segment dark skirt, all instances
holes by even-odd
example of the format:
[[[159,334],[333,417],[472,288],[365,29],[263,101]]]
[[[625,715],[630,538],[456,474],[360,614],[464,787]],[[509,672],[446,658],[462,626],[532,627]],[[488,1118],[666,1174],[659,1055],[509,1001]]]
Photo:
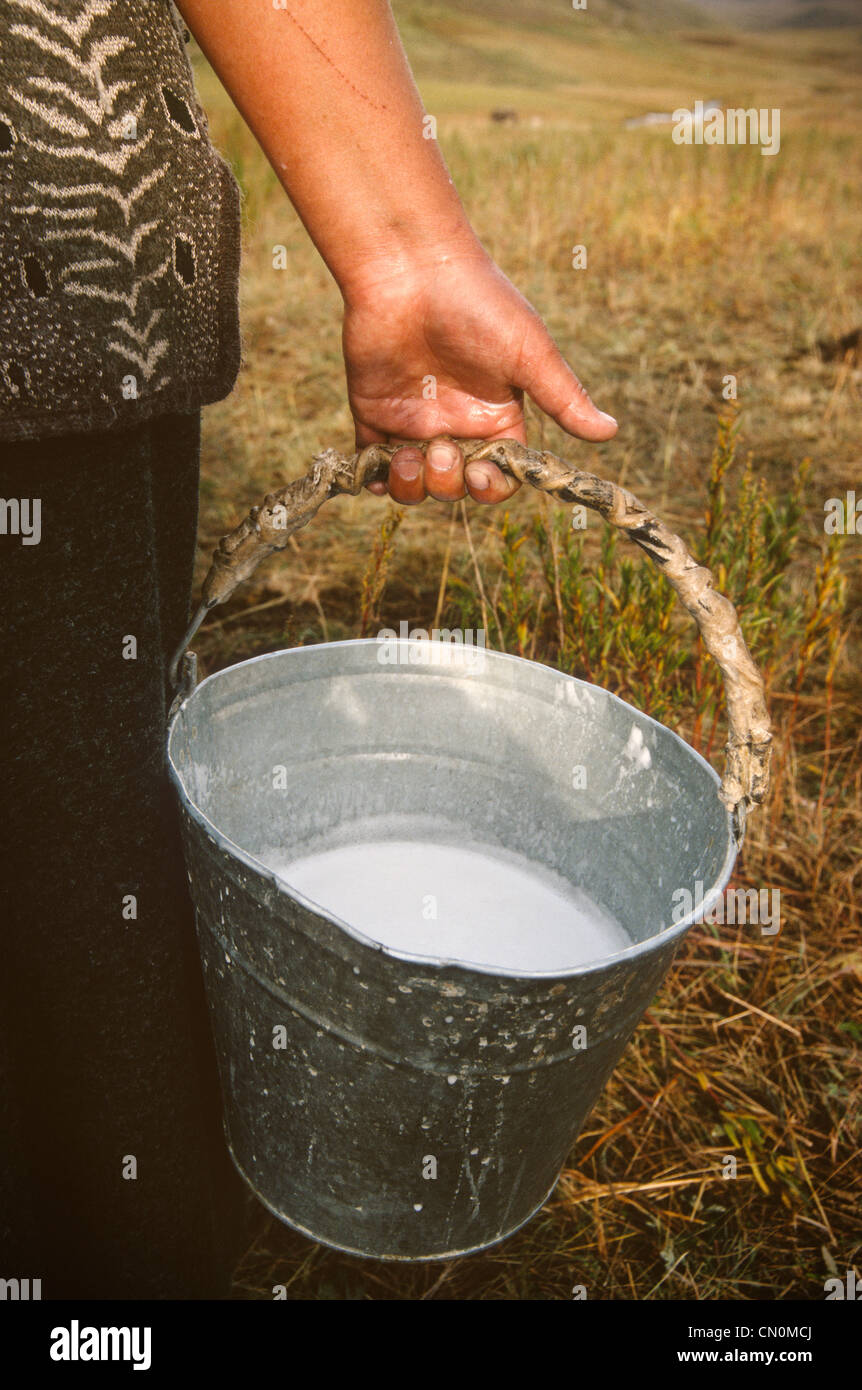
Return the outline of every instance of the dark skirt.
[[[15,532],[15,508],[6,507],[6,534],[0,534],[2,738],[3,863],[0,881],[0,1278],[41,1279],[42,1298],[204,1298],[225,1296],[249,1216],[243,1187],[229,1162],[222,1132],[220,1096],[174,805],[165,773],[166,666],[187,622],[197,522],[200,418],[196,415],[171,415],[128,431],[0,445],[0,493],[5,500],[41,499],[41,537],[36,545]]]

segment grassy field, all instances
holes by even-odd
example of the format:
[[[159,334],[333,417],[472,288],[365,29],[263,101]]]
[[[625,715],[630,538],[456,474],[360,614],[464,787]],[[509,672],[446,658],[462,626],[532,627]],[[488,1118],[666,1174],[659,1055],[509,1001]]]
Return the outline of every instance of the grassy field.
[[[590,1298],[822,1298],[825,1278],[861,1265],[859,1106],[862,1054],[859,858],[862,841],[859,658],[861,536],[825,537],[824,502],[861,486],[859,357],[828,357],[815,347],[862,324],[860,28],[746,34],[713,27],[668,4],[662,25],[620,5],[618,26],[539,0],[513,5],[481,0],[460,6],[402,3],[395,6],[428,110],[469,213],[494,257],[537,307],[596,399],[622,422],[617,440],[601,448],[576,442],[531,411],[531,440],[628,485],[712,563],[767,673],[778,744],[771,802],[752,823],[733,884],[782,890],[782,933],[763,938],[755,927],[697,926],[580,1137],[552,1200],[523,1232],[488,1254],[439,1266],[399,1267],[338,1256],[268,1220],[236,1275],[237,1298],[268,1298],[278,1283],[295,1299],[556,1299],[583,1283]],[[595,517],[580,540],[540,497],[518,494],[506,512],[428,502],[380,533],[393,505],[368,496],[338,501],[207,624],[196,645],[206,670],[276,647],[354,636],[382,625],[487,624],[489,643],[597,680],[680,731],[720,765],[723,718],[714,670],[650,569],[609,542]],[[244,368],[233,396],[206,411],[199,578],[215,543],[277,481],[300,475],[321,446],[353,447],[340,355],[339,296],[274,177],[213,76],[199,63],[199,84],[216,139],[244,188]],[[756,147],[678,148],[666,129],[626,129],[624,119],[700,98],[781,109],[781,153],[766,159]],[[588,269],[572,270],[572,245],[588,247]],[[514,108],[518,122],[492,125],[490,110]],[[721,399],[725,376],[737,377],[738,403]],[[721,1159],[738,1158],[737,1180],[722,1180]],[[287,270],[272,269],[273,245],[287,247]]]

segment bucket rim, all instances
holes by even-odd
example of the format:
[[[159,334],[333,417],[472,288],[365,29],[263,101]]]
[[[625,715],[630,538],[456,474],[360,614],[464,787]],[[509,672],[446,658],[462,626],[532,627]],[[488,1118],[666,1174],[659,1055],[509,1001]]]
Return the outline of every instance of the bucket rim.
[[[174,732],[187,707],[204,687],[238,670],[291,655],[380,645],[380,638],[358,638],[277,649],[226,666],[204,678],[173,711],[167,727],[166,751],[169,774],[184,809],[218,848],[241,862],[247,869],[281,889],[288,888],[292,898],[316,916],[321,917],[363,947],[410,965],[530,982],[560,981],[604,971],[613,965],[635,961],[648,956],[669,943],[679,943],[690,927],[716,904],[731,876],[739,848],[733,829],[731,813],[725,809],[727,846],[722,864],[709,891],[682,920],[665,924],[644,940],[616,952],[574,966],[552,971],[529,971],[406,952],[374,940],[330,910],[307,897],[252,854],[225,835],[190,796],[170,750]],[[483,657],[537,668],[603,696],[676,741],[706,771],[717,789],[722,782],[711,764],[679,734],[609,690],[543,663],[489,648],[482,648]],[[420,640],[400,637],[386,640],[408,647]]]

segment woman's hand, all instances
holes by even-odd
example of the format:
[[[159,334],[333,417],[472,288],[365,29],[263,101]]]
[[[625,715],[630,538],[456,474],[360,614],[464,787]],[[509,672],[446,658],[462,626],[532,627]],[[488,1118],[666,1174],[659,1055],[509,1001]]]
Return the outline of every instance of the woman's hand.
[[[461,249],[425,255],[420,262],[367,270],[346,296],[343,341],[349,399],[355,423],[357,447],[400,438],[424,440],[440,435],[494,438],[512,437],[526,443],[523,409],[524,391],[570,435],[596,442],[608,440],[618,431],[615,419],[597,409],[554,343],[539,316],[477,243]],[[428,447],[426,459],[415,447],[398,450],[391,461],[388,491],[399,504],[416,504],[428,495],[447,502],[469,495],[478,502],[496,503],[508,499],[519,485],[488,460],[465,465],[458,446],[443,441]],[[385,494],[386,484],[376,483],[369,490]]]
[[[597,410],[562,357],[537,314],[488,257],[471,228],[422,105],[387,0],[304,0],[300,7],[256,6],[254,25],[248,23],[248,0],[178,0],[180,10],[260,143],[343,294],[346,306],[343,336],[348,388],[358,447],[394,438],[431,440],[438,435],[524,439],[523,392],[571,434],[592,441],[610,440],[617,428],[613,419]],[[518,486],[487,460],[467,466],[456,448],[446,468],[446,448],[429,448],[425,460],[417,450],[398,451],[390,469],[389,492],[400,503],[416,503],[428,494],[446,501],[469,494],[478,501],[499,502]]]

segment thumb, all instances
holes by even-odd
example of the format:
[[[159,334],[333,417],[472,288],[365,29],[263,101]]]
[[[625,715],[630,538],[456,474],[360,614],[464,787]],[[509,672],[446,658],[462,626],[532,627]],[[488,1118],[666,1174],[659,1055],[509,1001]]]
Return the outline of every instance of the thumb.
[[[540,323],[523,344],[517,379],[514,384],[525,390],[540,409],[550,416],[568,433],[591,442],[602,442],[610,439],[617,433],[618,425],[614,418],[598,409],[544,327]]]

